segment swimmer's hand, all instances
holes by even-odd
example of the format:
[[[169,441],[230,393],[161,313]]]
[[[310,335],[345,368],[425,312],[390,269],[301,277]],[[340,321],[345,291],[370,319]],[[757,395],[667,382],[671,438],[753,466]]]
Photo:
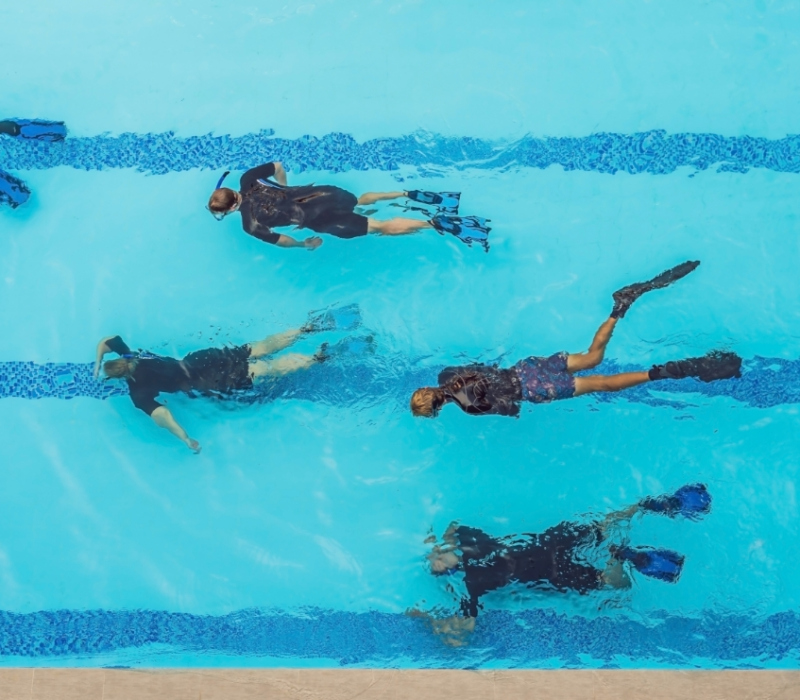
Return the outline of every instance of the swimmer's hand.
[[[185,443],[195,454],[199,454],[202,449],[198,441],[187,437]]]
[[[303,245],[306,249],[310,250],[314,250],[322,245],[323,242],[320,236],[314,236],[307,238],[303,241]]]
[[[405,611],[407,616],[424,620],[430,627],[433,633],[441,639],[444,644],[453,647],[459,647],[466,646],[469,642],[469,638],[475,629],[475,618],[455,615],[445,618],[439,618],[416,608]]]

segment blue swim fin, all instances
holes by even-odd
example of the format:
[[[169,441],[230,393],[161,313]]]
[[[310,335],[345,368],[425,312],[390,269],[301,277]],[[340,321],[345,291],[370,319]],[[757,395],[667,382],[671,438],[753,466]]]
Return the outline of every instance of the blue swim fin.
[[[489,249],[488,236],[491,229],[486,223],[490,220],[473,216],[461,217],[438,214],[430,220],[434,227],[440,234],[450,233],[469,246],[474,242],[479,243],[487,253]]]
[[[361,316],[359,307],[357,303],[353,303],[345,306],[335,307],[329,309],[317,311],[313,311],[309,313],[307,322],[303,328],[304,332],[339,331],[351,331],[357,329],[361,324]]]
[[[671,550],[646,547],[621,547],[614,550],[613,554],[618,560],[630,562],[635,569],[644,575],[669,583],[675,583],[680,577],[685,558],[684,556]]]
[[[712,498],[704,484],[690,484],[682,487],[673,494],[656,497],[648,497],[639,502],[639,506],[644,510],[654,513],[662,514],[672,518],[679,516],[679,515],[691,520],[698,520],[710,512]]]
[[[13,119],[0,122],[0,133],[5,133],[23,139],[51,142],[62,141],[66,137],[67,131],[65,124],[61,122],[39,120],[21,119]]]
[[[451,215],[457,215],[459,207],[461,192],[443,192],[439,193],[433,192],[414,190],[409,190],[407,194],[408,199],[423,204],[436,206],[439,213]]]
[[[23,181],[5,172],[0,170],[0,204],[6,204],[13,208],[15,208],[27,201],[30,195],[30,191]]]
[[[362,356],[368,354],[374,354],[375,350],[375,346],[374,339],[372,335],[366,336],[353,336],[344,338],[332,345],[324,342],[315,356],[319,362],[324,362],[336,358],[348,355],[353,356]]]

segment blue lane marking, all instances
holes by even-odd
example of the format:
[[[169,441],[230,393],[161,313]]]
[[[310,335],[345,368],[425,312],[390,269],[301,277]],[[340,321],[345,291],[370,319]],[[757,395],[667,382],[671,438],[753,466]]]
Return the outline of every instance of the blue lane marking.
[[[82,664],[92,665],[90,655],[103,655],[102,663],[112,663],[107,654],[127,649],[140,649],[145,659],[150,645],[159,645],[152,653],[194,653],[304,659],[328,659],[342,666],[475,668],[487,663],[496,668],[500,658],[505,667],[615,667],[634,657],[638,668],[661,665],[688,668],[745,668],[796,665],[800,643],[800,616],[794,612],[781,612],[763,618],[708,612],[691,618],[662,612],[651,614],[646,623],[621,616],[591,618],[568,616],[549,609],[534,609],[521,612],[489,611],[482,614],[469,646],[456,650],[436,639],[424,622],[399,614],[372,612],[358,613],[309,608],[290,613],[250,609],[219,616],[153,611],[59,610],[20,614],[0,611],[0,657],[58,658],[80,656]]]
[[[398,355],[360,357],[353,355],[315,366],[304,372],[279,378],[261,385],[257,390],[237,395],[234,399],[244,403],[265,403],[281,398],[301,399],[345,407],[392,402],[405,409],[411,392],[418,387],[434,384],[442,366],[420,367],[414,360]],[[800,360],[755,357],[744,362],[742,378],[705,383],[692,379],[659,382],[612,394],[595,394],[592,398],[602,403],[623,400],[659,407],[684,409],[692,406],[692,398],[669,400],[653,394],[699,394],[710,397],[726,396],[753,407],[766,408],[784,404],[800,403]],[[101,399],[128,394],[126,383],[118,381],[98,382],[92,376],[92,363],[37,364],[30,362],[0,362],[0,398],[55,398],[68,399],[80,396]],[[611,373],[641,370],[641,366],[606,361],[592,373]]]
[[[293,172],[312,170],[335,172],[375,169],[393,172],[404,166],[417,166],[424,175],[428,167],[478,168],[488,170],[515,167],[544,168],[558,164],[566,170],[579,170],[613,174],[617,172],[665,174],[684,166],[702,171],[715,166],[718,172],[746,172],[751,168],[763,168],[779,172],[800,173],[800,135],[790,135],[780,139],[700,133],[674,133],[658,130],[629,134],[601,133],[580,137],[538,138],[530,136],[508,143],[468,137],[449,137],[426,132],[359,142],[345,133],[331,133],[321,137],[305,136],[295,139],[276,138],[270,129],[237,137],[211,135],[180,137],[171,132],[138,134],[127,133],[116,136],[70,137],[63,142],[53,143],[0,138],[0,165],[7,170],[26,170],[68,166],[80,169],[132,168],[152,175],[200,168],[243,170],[268,160],[280,160]]]

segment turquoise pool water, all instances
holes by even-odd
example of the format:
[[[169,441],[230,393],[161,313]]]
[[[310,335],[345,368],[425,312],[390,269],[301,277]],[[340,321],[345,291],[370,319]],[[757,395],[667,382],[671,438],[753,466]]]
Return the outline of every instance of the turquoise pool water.
[[[1,76],[4,116],[64,119],[68,140],[50,145],[0,138],[0,167],[27,182],[32,198],[18,209],[1,208],[0,419],[4,428],[0,538],[0,663],[11,665],[316,665],[501,667],[796,667],[800,642],[796,558],[800,331],[798,327],[797,175],[800,161],[796,122],[799,8],[793,3],[591,3],[565,2],[547,9],[524,2],[290,2],[236,6],[202,0],[118,8],[90,0],[73,9],[38,1],[5,8],[0,34],[11,62]],[[405,610],[454,611],[458,600],[425,569],[426,538],[456,520],[498,535],[541,531],[561,521],[599,514],[691,482],[705,482],[714,498],[712,513],[700,523],[651,518],[634,523],[635,543],[665,545],[687,555],[683,575],[675,586],[638,576],[626,596],[563,596],[518,590],[488,596],[469,646],[452,650]],[[170,397],[169,406],[204,450],[195,456],[108,387],[93,384],[88,375],[97,339],[118,332],[133,345],[176,356],[211,345],[245,342],[301,324],[309,310],[357,302],[376,352],[323,366],[249,406]],[[522,418],[470,417],[450,406],[435,422],[412,418],[407,396],[445,365],[586,349],[616,289],[687,259],[703,261],[682,283],[639,300],[614,333],[606,367],[641,367],[722,346],[745,357],[744,378],[707,386],[688,382],[522,409]],[[330,183],[354,192],[411,188],[462,191],[461,212],[492,219],[489,254],[429,232],[400,239],[326,240],[316,252],[276,249],[243,234],[237,216],[216,223],[203,206],[220,173],[282,159],[292,183]]]

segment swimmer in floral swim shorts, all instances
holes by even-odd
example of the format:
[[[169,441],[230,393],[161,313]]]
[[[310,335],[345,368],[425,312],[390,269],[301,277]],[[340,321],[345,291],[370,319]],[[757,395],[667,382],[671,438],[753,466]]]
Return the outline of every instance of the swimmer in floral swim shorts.
[[[509,416],[519,416],[521,402],[544,403],[596,392],[615,392],[652,381],[694,377],[706,382],[740,376],[741,358],[730,352],[714,351],[703,357],[674,361],[655,366],[648,371],[631,372],[614,375],[573,376],[575,372],[594,368],[602,362],[606,348],[618,319],[622,318],[635,300],[646,292],[665,287],[687,275],[700,264],[695,261],[687,261],[645,282],[635,283],[613,293],[614,306],[610,316],[597,331],[588,352],[579,354],[558,353],[549,357],[528,357],[505,369],[495,366],[478,364],[444,369],[438,377],[438,387],[424,387],[413,392],[410,404],[414,416],[435,417],[445,403],[455,403],[465,412],[475,415],[495,414]]]

